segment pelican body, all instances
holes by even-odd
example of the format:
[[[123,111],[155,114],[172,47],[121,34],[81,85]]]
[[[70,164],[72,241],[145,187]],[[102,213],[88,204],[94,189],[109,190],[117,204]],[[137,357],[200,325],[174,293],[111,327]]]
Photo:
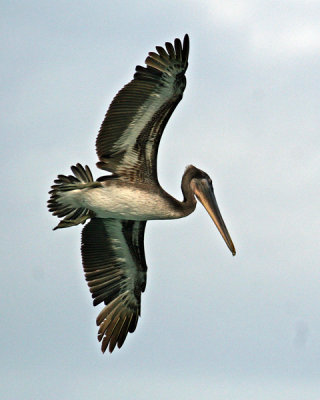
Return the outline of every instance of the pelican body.
[[[49,211],[61,219],[55,229],[68,227],[86,223],[82,231],[82,242],[81,249],[84,272],[95,305],[105,303],[104,307],[99,314],[96,321],[99,327],[98,340],[102,342],[101,348],[104,353],[107,347],[111,353],[116,345],[120,348],[123,344],[128,333],[135,330],[140,315],[141,301],[141,293],[145,290],[147,267],[144,250],[144,233],[147,220],[175,219],[185,217],[194,211],[198,200],[203,204],[233,255],[235,255],[235,249],[218,207],[210,177],[203,171],[191,165],[187,167],[183,175],[181,185],[183,200],[179,201],[166,192],[159,184],[157,176],[157,151],[163,131],[172,113],[181,100],[186,84],[185,73],[188,65],[189,39],[186,34],[182,43],[179,39],[175,39],[174,44],[166,43],[165,48],[156,46],[157,53],[151,51],[145,61],[146,67],[137,66],[133,80],[123,87],[114,98],[107,112],[96,140],[96,149],[99,160],[97,166],[109,174],[94,180],[89,167],[78,164],[71,167],[73,175],[59,175],[51,189],[48,204]]]

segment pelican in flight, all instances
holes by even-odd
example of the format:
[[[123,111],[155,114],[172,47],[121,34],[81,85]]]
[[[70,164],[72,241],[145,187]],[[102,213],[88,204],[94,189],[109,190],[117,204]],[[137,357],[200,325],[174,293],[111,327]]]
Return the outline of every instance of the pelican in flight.
[[[162,134],[171,115],[182,98],[186,83],[185,73],[188,65],[189,38],[186,34],[182,43],[178,38],[172,43],[165,43],[165,47],[156,46],[157,52],[150,52],[145,61],[146,67],[137,66],[133,79],[118,92],[108,109],[96,140],[97,166],[110,174],[100,177],[95,181],[88,166],[84,167],[79,163],[71,167],[73,175],[58,175],[51,189],[48,204],[49,211],[61,219],[55,229],[78,225],[90,220],[83,228],[81,249],[84,272],[95,306],[101,303],[105,305],[98,316],[96,322],[99,327],[98,340],[102,342],[101,351],[113,351],[116,345],[120,348],[123,344],[129,331],[134,332],[140,315],[141,293],[145,291],[147,267],[144,249],[144,233],[147,220],[175,219],[185,217],[195,210],[197,199],[201,202],[211,217],[232,254],[237,253],[221,215],[215,198],[211,179],[205,172],[191,165],[186,168],[182,178],[181,185],[183,200],[179,201],[166,192],[159,184],[157,174],[157,153]]]

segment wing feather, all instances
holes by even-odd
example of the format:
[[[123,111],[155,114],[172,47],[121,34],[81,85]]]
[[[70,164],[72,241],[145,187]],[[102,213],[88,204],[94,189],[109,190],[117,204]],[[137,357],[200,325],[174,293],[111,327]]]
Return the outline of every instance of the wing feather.
[[[165,45],[170,58],[175,58],[175,51],[173,46],[172,43],[168,42],[166,42]]]
[[[188,35],[185,35],[183,45],[179,39],[175,39],[174,43],[165,43],[166,50],[161,46],[156,47],[157,53],[151,51],[145,61],[147,67],[137,66],[133,80],[123,87],[114,98],[107,112],[99,132],[96,143],[97,154],[100,161],[96,164],[99,168],[109,171],[115,174],[121,179],[133,181],[137,180],[141,181],[152,180],[157,181],[157,152],[162,133],[173,111],[181,99],[186,85],[185,72],[188,65],[189,43]]]
[[[98,340],[102,342],[101,348],[103,352],[108,348],[111,353],[117,345],[121,347],[128,333],[134,331],[140,314],[141,298],[141,293],[145,290],[147,265],[145,259],[143,240],[146,221],[128,221],[124,220],[92,218],[90,222],[82,229],[82,258],[85,275],[95,305],[105,302],[105,306],[98,315],[96,322],[99,327],[98,334]]]

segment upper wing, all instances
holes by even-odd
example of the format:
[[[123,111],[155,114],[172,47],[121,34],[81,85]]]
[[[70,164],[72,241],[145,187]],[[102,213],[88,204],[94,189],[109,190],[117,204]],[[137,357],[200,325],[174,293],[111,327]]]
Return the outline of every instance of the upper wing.
[[[94,300],[94,306],[104,301],[106,305],[97,317],[97,325],[99,326],[98,339],[103,342],[101,348],[104,353],[108,347],[111,353],[117,343],[119,349],[124,342],[128,332],[134,332],[140,314],[141,292],[145,291],[147,266],[145,261],[144,246],[144,233],[146,221],[135,221],[93,218],[82,230],[82,259],[86,279]]]
[[[108,110],[99,132],[96,143],[97,154],[100,160],[97,164],[98,167],[116,174],[123,179],[138,180],[142,181],[150,179],[157,181],[157,152],[162,133],[173,111],[182,98],[186,83],[185,72],[188,65],[189,41],[188,35],[184,36],[183,46],[179,39],[175,39],[174,46],[170,43],[165,43],[166,50],[160,46],[156,47],[158,53],[150,52],[145,61],[147,68],[137,66],[133,80],[123,87],[114,98]]]

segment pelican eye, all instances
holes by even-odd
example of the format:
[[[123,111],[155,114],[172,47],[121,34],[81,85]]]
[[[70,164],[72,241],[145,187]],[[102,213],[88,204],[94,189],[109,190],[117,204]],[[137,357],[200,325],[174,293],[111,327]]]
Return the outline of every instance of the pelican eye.
[[[210,179],[206,178],[202,178],[201,181],[201,182],[203,185],[207,185],[212,186],[212,183]]]

